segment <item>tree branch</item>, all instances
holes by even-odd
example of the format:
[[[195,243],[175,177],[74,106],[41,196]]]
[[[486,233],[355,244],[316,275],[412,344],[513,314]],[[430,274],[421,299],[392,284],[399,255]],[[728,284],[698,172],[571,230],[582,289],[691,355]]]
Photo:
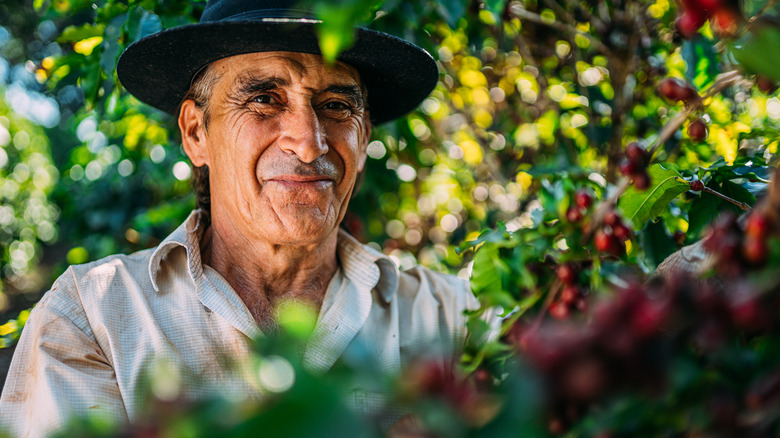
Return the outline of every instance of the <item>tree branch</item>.
[[[510,13],[516,17],[547,26],[557,30],[571,34],[579,35],[587,38],[594,47],[600,52],[606,56],[613,56],[612,51],[602,42],[588,33],[581,31],[570,25],[568,25],[558,21],[551,21],[543,19],[540,15],[526,10],[520,3],[514,3],[509,9]]]

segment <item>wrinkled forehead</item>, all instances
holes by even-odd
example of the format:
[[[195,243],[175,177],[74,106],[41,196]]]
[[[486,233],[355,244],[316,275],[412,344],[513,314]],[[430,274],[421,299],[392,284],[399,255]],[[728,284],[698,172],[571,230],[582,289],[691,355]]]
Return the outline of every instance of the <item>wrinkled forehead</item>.
[[[283,84],[292,87],[299,87],[318,89],[333,85],[356,85],[362,88],[360,76],[356,69],[342,62],[338,61],[331,65],[326,63],[320,55],[294,52],[260,52],[256,53],[242,54],[221,59],[211,64],[210,69],[214,69],[221,79],[222,84],[228,87],[237,80],[248,77],[261,78],[279,78]]]

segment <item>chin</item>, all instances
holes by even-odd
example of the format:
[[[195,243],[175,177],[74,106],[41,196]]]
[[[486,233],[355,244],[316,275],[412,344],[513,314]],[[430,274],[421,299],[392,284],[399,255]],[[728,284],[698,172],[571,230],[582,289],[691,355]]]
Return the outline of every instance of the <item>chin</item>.
[[[277,230],[272,230],[268,238],[274,243],[280,245],[315,245],[324,242],[336,229],[335,224],[325,223],[300,223],[300,222],[290,227],[279,226]]]

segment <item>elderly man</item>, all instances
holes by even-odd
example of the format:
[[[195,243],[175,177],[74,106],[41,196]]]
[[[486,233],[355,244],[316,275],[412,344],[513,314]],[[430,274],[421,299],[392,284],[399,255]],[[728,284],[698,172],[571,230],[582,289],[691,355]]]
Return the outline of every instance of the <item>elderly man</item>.
[[[126,88],[142,101],[177,115],[183,146],[194,167],[199,209],[156,248],[69,268],[35,308],[24,330],[0,402],[0,422],[16,436],[45,434],[63,425],[71,415],[99,412],[120,422],[139,419],[139,386],[146,367],[160,359],[181,369],[187,382],[200,382],[182,387],[180,396],[197,398],[220,392],[235,398],[256,396],[255,390],[230,369],[230,363],[250,353],[250,339],[275,330],[278,304],[289,299],[309,304],[319,316],[303,358],[310,370],[325,371],[351,349],[365,350],[379,372],[394,373],[412,358],[428,353],[452,354],[464,338],[464,310],[479,307],[463,281],[420,268],[401,273],[390,260],[339,229],[359,173],[364,169],[372,124],[391,120],[413,109],[431,91],[438,77],[435,62],[424,50],[389,35],[358,28],[356,42],[333,66],[325,64],[318,51],[313,18],[281,1],[210,0],[199,24],[170,29],[137,42],[124,51],[117,72]]]

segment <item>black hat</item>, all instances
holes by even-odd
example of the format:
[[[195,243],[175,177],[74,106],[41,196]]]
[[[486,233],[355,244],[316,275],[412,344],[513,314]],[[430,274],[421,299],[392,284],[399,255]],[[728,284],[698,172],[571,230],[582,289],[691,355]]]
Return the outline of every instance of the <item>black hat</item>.
[[[168,113],[175,114],[195,75],[208,64],[225,57],[252,52],[285,51],[320,54],[315,27],[319,23],[310,11],[294,9],[292,0],[209,0],[198,24],[185,25],[162,31],[144,38],[130,45],[120,56],[117,67],[117,73],[124,87],[138,99]],[[435,87],[438,77],[438,70],[435,62],[428,52],[408,42],[388,34],[357,27],[354,45],[340,54],[337,59],[355,68],[368,91],[371,119],[376,124],[386,122],[404,115],[421,103]]]

